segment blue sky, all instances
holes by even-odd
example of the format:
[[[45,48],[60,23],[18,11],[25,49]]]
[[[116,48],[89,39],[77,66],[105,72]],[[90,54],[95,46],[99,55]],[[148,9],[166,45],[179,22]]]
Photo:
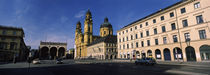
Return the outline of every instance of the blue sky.
[[[148,15],[154,12],[180,1],[181,0],[0,0],[0,25],[10,26],[21,27],[23,28],[25,33],[25,37],[24,39],[26,44],[32,46],[32,48],[38,49],[38,48],[40,41],[63,42],[67,42],[68,44],[68,49],[74,47],[74,34],[77,21],[81,21],[82,25],[82,29],[83,29],[85,14],[88,9],[92,12],[93,22],[93,34],[95,35],[99,35],[99,32],[100,26],[103,22],[105,17],[109,17],[109,22],[113,25],[114,33],[115,35],[117,30],[128,24]]]

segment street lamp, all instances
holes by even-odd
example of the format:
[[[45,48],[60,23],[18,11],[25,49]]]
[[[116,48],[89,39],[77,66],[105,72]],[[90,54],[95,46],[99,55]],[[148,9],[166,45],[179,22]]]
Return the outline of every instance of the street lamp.
[[[190,46],[190,43],[191,39],[189,38],[187,38],[185,42],[186,42],[187,46]]]

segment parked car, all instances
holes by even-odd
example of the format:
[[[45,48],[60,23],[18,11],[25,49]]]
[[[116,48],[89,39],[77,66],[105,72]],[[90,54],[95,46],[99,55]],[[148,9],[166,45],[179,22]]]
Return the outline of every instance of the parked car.
[[[39,59],[35,59],[31,62],[34,64],[41,64],[40,60]]]
[[[63,63],[62,59],[57,59],[56,62],[56,64],[63,64]]]
[[[136,65],[140,64],[143,65],[143,64],[148,65],[152,65],[156,64],[156,60],[153,58],[144,58],[140,59],[137,59],[135,62]]]

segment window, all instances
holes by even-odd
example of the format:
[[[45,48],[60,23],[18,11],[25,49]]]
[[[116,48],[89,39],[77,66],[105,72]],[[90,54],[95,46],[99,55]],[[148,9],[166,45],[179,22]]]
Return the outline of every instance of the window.
[[[141,38],[143,38],[143,33],[141,31],[140,36],[141,34]]]
[[[144,41],[141,41],[141,46],[144,47]]]
[[[123,33],[124,35],[124,30]]]
[[[181,9],[181,14],[185,13],[186,11],[186,9],[184,8]]]
[[[126,30],[126,33],[128,33],[128,30]]]
[[[6,35],[6,30],[3,30],[2,33],[4,35]]]
[[[123,43],[125,41],[123,37]]]
[[[127,49],[129,49],[129,44],[127,44]]]
[[[163,37],[163,44],[167,44],[167,38],[165,37]]]
[[[121,35],[121,33],[118,34]]]
[[[186,20],[182,20],[183,27],[187,27],[188,25],[188,23],[187,18]]]
[[[135,29],[137,29],[137,26],[135,26]]]
[[[170,15],[170,17],[174,17],[174,12],[171,12]]]
[[[14,41],[17,39],[15,38],[10,39],[13,41]]]
[[[125,49],[125,45],[123,45],[123,49]]]
[[[200,2],[198,2],[194,4],[194,8],[197,9],[195,8],[200,8]]]
[[[164,16],[161,16],[161,21],[164,20]]]
[[[175,30],[176,28],[176,27],[175,23],[172,23],[171,26],[172,30]]]
[[[146,35],[149,36],[149,31],[146,31]]]
[[[147,46],[150,46],[150,40],[147,40]]]
[[[131,48],[133,48],[133,43],[131,43]]]
[[[142,24],[140,24],[140,28],[142,28]]]
[[[121,44],[120,46],[120,51],[121,49]]]
[[[138,48],[138,42],[136,42],[136,48]]]
[[[6,40],[6,38],[2,37],[1,39],[2,41]]]
[[[106,34],[106,31],[104,31],[104,34]]]
[[[204,22],[203,19],[202,15],[198,15],[200,16],[196,16],[197,24],[203,23]]]
[[[126,38],[128,42],[128,35]]]
[[[166,32],[165,26],[162,26],[162,32]]]
[[[136,39],[138,39],[138,34],[136,34]]]
[[[121,39],[119,39],[119,42],[121,42]]]
[[[188,41],[190,38],[190,34],[189,33],[185,33],[184,35],[185,37],[185,41]]]
[[[148,22],[146,22],[145,25],[148,26]]]
[[[199,30],[199,33],[200,39],[206,39],[206,34],[205,30]]]
[[[173,35],[173,40],[174,44],[176,42],[178,42],[177,35]]]
[[[154,34],[157,34],[157,28],[154,29]]]
[[[156,19],[153,19],[153,23],[156,23]]]
[[[131,35],[131,40],[133,40],[133,35]]]
[[[132,28],[130,28],[130,31],[132,31]]]
[[[158,43],[158,39],[155,39],[155,45],[156,45],[160,44]]]
[[[13,35],[16,35],[16,31],[13,31]]]

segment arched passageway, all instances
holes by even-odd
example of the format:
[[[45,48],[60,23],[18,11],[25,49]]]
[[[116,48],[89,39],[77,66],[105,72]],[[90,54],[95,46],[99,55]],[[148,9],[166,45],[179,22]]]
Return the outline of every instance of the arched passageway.
[[[150,50],[147,51],[147,56],[150,57],[152,57],[152,51]]]
[[[194,48],[190,46],[188,46],[188,48],[187,46],[185,50],[186,50],[187,61],[196,61],[196,57]]]
[[[58,56],[59,58],[64,56],[65,54],[65,48],[61,47],[62,48],[59,48],[58,52]]]
[[[50,47],[50,59],[56,59],[57,49],[56,47],[52,47],[51,49]]]
[[[171,61],[171,57],[170,50],[167,48],[165,48],[164,51],[164,60],[167,61]]]
[[[41,58],[39,59],[49,59],[49,55],[48,51],[49,53],[49,48],[47,47],[42,47],[40,51],[40,56]]]
[[[155,55],[156,59],[161,59],[161,51],[158,49],[155,50]]]
[[[208,45],[202,45],[200,48],[200,52],[201,58],[203,61],[210,61],[210,46]]]
[[[173,50],[174,58],[176,60],[181,59],[182,61],[183,57],[182,51],[179,47],[175,47]]]

